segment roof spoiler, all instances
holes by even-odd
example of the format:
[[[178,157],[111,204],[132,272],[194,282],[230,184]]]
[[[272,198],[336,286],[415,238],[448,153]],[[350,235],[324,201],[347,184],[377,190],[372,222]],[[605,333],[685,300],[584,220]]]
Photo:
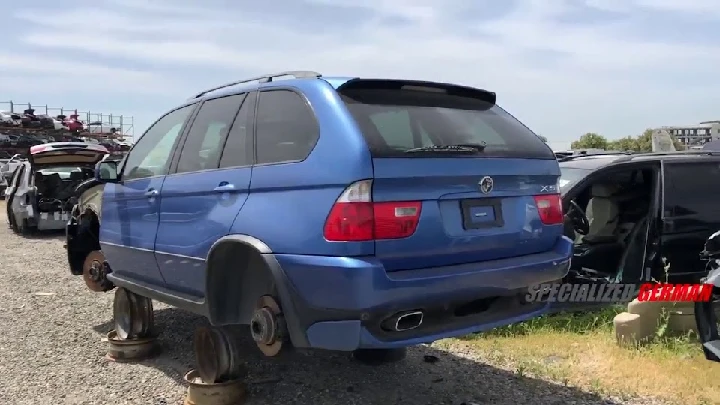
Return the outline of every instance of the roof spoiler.
[[[372,79],[354,78],[339,86],[338,91],[356,88],[383,90],[398,90],[421,91],[438,93],[442,93],[454,96],[476,99],[495,105],[497,100],[497,93],[483,89],[447,83],[412,80],[386,79]]]

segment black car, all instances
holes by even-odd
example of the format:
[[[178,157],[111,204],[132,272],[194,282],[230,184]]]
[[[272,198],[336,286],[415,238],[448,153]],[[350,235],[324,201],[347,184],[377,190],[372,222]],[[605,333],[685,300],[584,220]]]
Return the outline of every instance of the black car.
[[[576,242],[570,271],[564,281],[570,283],[611,283],[616,282],[634,284],[651,281],[678,283],[698,282],[707,275],[706,262],[699,257],[708,237],[720,228],[720,153],[703,151],[637,154],[611,153],[568,157],[559,159],[562,174],[558,184],[562,197],[565,216],[565,234]],[[556,303],[556,309],[578,308],[588,306],[575,303]]]

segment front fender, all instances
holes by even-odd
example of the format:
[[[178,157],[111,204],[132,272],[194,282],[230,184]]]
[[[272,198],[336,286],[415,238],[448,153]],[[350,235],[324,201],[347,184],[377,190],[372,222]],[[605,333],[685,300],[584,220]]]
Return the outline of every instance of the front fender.
[[[86,183],[81,184],[78,188],[79,195],[77,205],[79,213],[84,213],[89,209],[95,213],[99,221],[101,220],[102,206],[102,199],[105,183],[95,182],[95,184],[89,184],[81,190],[80,188]]]

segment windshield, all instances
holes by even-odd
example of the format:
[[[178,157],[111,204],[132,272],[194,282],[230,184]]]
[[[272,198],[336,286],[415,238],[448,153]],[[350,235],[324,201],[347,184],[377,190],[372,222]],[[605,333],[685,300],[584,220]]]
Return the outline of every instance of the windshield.
[[[561,174],[559,184],[561,194],[565,194],[569,189],[588,175],[593,171],[589,169],[574,168],[570,167],[563,167],[562,165],[560,166]]]
[[[41,173],[45,175],[56,173],[59,175],[61,179],[69,179],[72,172],[82,172],[81,168],[76,166],[70,167],[55,167],[37,170],[37,172]]]

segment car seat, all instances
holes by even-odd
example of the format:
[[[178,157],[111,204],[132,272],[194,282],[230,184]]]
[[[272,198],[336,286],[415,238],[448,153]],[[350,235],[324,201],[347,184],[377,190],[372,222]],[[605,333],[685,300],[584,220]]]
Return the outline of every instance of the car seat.
[[[74,171],[70,173],[70,180],[73,182],[77,182],[81,181],[85,179],[85,174],[81,171]]]
[[[619,220],[619,208],[617,203],[613,197],[618,190],[616,186],[603,184],[594,184],[591,189],[591,197],[586,208],[585,213],[589,223],[589,231],[587,235],[578,235],[577,241],[586,241],[601,238],[608,238],[616,236],[616,232]]]
[[[34,184],[39,194],[45,194],[47,187],[43,173],[39,172],[36,172],[35,175],[34,180]]]
[[[55,198],[61,189],[62,185],[62,179],[58,173],[53,173],[44,176],[45,189],[45,193],[46,197]]]

